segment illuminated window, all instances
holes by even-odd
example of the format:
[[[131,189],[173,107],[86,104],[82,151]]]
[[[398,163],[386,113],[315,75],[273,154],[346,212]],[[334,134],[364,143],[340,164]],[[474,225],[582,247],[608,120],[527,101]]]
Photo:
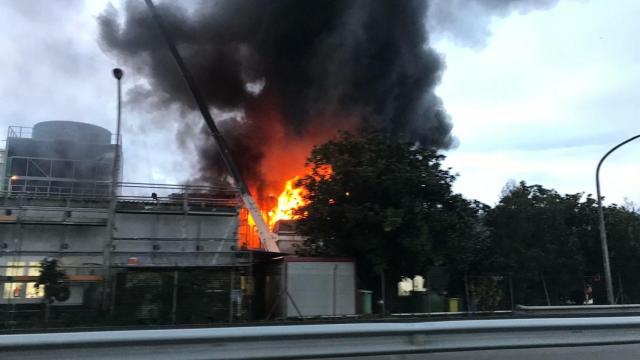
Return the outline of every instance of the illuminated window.
[[[36,289],[36,282],[30,282],[26,284],[26,298],[42,298],[44,295],[44,287],[42,286]],[[29,262],[29,266],[27,270],[27,276],[39,276],[41,271],[40,262]]]
[[[3,298],[6,299],[31,298],[42,298],[44,294],[44,290],[41,286],[39,289],[35,287],[36,282],[10,282],[4,284]],[[39,276],[40,272],[40,262],[33,261],[29,262],[19,261],[8,261],[6,269],[5,276]]]
[[[24,287],[22,283],[5,283],[4,286],[3,298],[7,299],[16,298],[20,298]],[[24,273],[26,262],[19,262],[11,261],[7,263],[6,276],[20,276],[24,275]]]

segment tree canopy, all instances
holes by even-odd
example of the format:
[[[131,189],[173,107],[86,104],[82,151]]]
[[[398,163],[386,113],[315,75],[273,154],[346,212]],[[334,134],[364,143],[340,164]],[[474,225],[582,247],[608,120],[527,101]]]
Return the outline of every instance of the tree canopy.
[[[521,295],[531,291],[525,288],[528,284],[542,289],[540,283],[544,281],[548,289],[550,302],[569,296],[570,291],[581,291],[584,284],[596,282],[601,292],[599,300],[604,301],[604,286],[602,278],[602,257],[597,216],[597,202],[591,195],[582,193],[561,195],[557,191],[538,185],[527,185],[524,181],[506,187],[498,204],[487,212],[485,223],[490,232],[491,251],[493,255],[487,267],[492,271],[518,274]],[[613,204],[604,208],[609,244],[611,262],[620,279],[627,278],[631,284],[630,274],[637,273],[636,259],[640,256],[640,216],[632,210]],[[537,295],[529,295],[528,300],[541,302],[542,292],[536,291]],[[524,303],[527,299],[519,299]]]
[[[481,207],[466,200],[450,188],[456,176],[442,166],[443,156],[430,149],[380,133],[370,133],[365,136],[356,136],[344,132],[339,138],[314,148],[307,162],[312,172],[299,183],[308,190],[306,206],[298,210],[302,217],[297,228],[306,236],[305,251],[316,255],[353,257],[357,260],[361,279],[368,283],[383,270],[395,275],[423,274],[429,266],[446,264],[465,259],[465,248],[476,240],[476,219]]]
[[[513,280],[514,298],[517,303],[532,304],[561,303],[573,293],[582,293],[586,284],[598,283],[603,292],[601,248],[598,229],[596,200],[589,194],[562,194],[542,186],[511,182],[506,185],[498,203],[491,207],[476,201],[468,200],[451,190],[457,176],[443,166],[444,156],[433,150],[380,133],[357,135],[343,133],[339,138],[314,148],[308,160],[311,173],[298,182],[308,190],[307,205],[297,210],[301,218],[297,229],[308,238],[301,252],[314,255],[352,257],[357,260],[360,281],[370,288],[377,288],[378,274],[385,272],[391,286],[402,276],[425,275],[431,266],[446,266],[459,287],[463,274],[482,275],[507,275]],[[614,282],[617,293],[624,284],[624,297],[640,302],[640,261],[640,216],[632,204],[621,206],[613,204],[605,207],[605,214]]]

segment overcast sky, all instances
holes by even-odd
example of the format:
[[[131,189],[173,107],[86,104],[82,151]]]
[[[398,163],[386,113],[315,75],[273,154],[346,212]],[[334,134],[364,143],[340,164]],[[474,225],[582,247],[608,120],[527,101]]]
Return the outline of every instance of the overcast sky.
[[[501,14],[458,32],[433,33],[433,46],[445,57],[447,69],[437,90],[451,116],[459,146],[446,152],[448,166],[461,175],[454,188],[468,197],[494,205],[504,184],[511,179],[541,184],[564,193],[595,192],[594,173],[599,157],[615,144],[640,132],[637,107],[640,94],[640,51],[636,39],[640,29],[640,2],[633,0],[560,0],[557,4],[541,10]],[[118,65],[114,58],[103,52],[97,42],[96,16],[110,3],[105,0],[86,1],[0,0],[0,66],[5,71],[0,81],[0,127],[5,130],[9,125],[30,126],[44,120],[69,120],[89,122],[115,130],[115,85],[110,69]],[[173,122],[157,119],[180,116],[175,112],[159,114],[129,104],[124,113],[125,181],[178,183],[189,177],[193,157],[177,146]],[[603,168],[603,192],[610,201],[621,203],[625,198],[640,203],[640,166],[637,161],[640,145],[639,141],[623,148],[609,159]],[[125,89],[142,81],[125,68]],[[460,18],[473,18],[473,8]]]

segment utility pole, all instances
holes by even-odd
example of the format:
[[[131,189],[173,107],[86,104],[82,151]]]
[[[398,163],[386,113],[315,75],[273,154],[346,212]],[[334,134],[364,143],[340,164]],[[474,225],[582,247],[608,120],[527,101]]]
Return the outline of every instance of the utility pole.
[[[599,216],[599,225],[603,262],[608,305],[609,304],[614,304],[614,294],[611,275],[610,263],[608,249],[607,239],[602,202],[599,175],[601,166],[603,162],[609,155],[622,146],[640,137],[640,134],[627,139],[611,149],[601,158],[597,166],[596,173],[596,182],[597,200]]]
[[[121,151],[121,80],[124,74],[122,70],[118,68],[113,68],[113,75],[117,82],[117,111],[116,134],[116,142],[114,152],[114,158],[112,166],[109,210],[107,224],[107,239],[103,251],[103,272],[102,307],[104,311],[108,310],[111,297],[110,295],[112,279],[111,268],[111,255],[114,233],[114,227],[117,202],[117,188],[119,180],[120,161]]]

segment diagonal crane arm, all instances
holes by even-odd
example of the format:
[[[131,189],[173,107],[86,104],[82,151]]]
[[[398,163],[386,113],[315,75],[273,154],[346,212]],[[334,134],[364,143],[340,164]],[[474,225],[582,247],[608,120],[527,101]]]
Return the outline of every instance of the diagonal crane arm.
[[[252,217],[258,230],[258,234],[263,248],[268,251],[275,252],[280,252],[276,242],[276,236],[271,232],[246,184],[233,160],[228,146],[224,138],[217,127],[210,113],[205,100],[195,82],[179,52],[152,0],[145,0],[147,6],[174,59],[180,70],[183,77],[189,88],[206,123],[219,147],[220,153],[225,164],[229,170],[235,182],[239,188],[242,200],[249,213]]]

